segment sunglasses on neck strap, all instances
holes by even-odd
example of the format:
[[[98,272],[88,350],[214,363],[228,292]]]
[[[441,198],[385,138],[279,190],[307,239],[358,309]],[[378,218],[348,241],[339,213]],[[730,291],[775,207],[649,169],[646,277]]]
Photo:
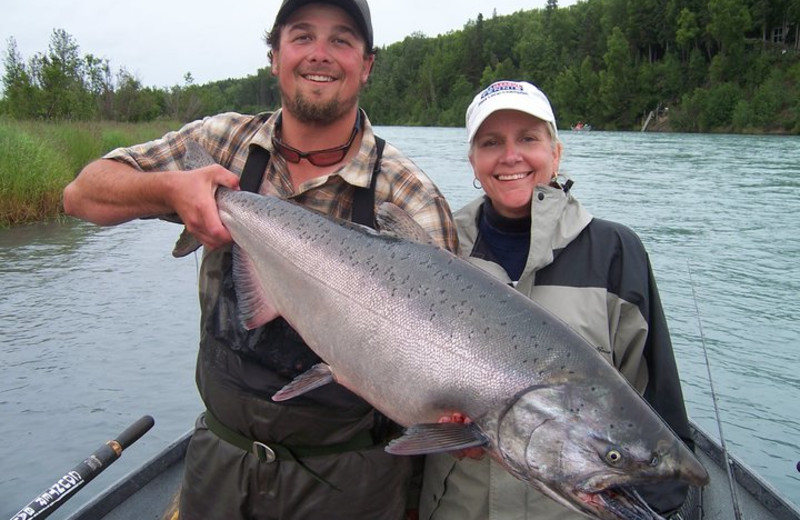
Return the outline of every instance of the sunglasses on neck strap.
[[[340,162],[344,159],[353,143],[360,128],[361,115],[359,113],[349,139],[346,143],[340,146],[326,149],[306,152],[301,151],[281,141],[280,136],[280,131],[281,119],[276,124],[276,128],[272,136],[272,143],[277,152],[288,162],[293,163],[299,163],[301,159],[306,159],[310,163],[315,166],[321,167],[330,166]]]

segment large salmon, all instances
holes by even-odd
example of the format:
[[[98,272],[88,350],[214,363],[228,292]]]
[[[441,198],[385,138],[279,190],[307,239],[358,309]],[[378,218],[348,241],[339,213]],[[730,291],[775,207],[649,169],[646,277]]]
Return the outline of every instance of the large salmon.
[[[511,473],[564,505],[602,519],[660,519],[630,488],[635,485],[678,479],[694,485],[708,483],[708,474],[692,453],[631,386],[586,340],[537,304],[454,254],[420,241],[421,228],[411,232],[415,241],[397,236],[397,229],[414,229],[415,223],[396,206],[385,204],[378,210],[379,222],[391,229],[382,233],[330,218],[279,198],[219,188],[216,196],[221,218],[234,239],[234,269],[242,317],[247,327],[257,327],[281,314],[325,362],[302,375],[274,396],[281,401],[331,382],[342,384],[408,430],[386,449],[400,455],[446,451],[481,445]],[[460,413],[473,421],[466,424],[438,423],[439,418]]]

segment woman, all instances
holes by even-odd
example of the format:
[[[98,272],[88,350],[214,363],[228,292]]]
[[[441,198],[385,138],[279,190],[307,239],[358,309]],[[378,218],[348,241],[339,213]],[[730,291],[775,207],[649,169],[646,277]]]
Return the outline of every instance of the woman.
[[[570,193],[571,181],[563,182],[558,173],[562,150],[552,109],[546,96],[531,83],[504,81],[494,83],[475,97],[466,114],[470,161],[475,177],[472,183],[486,193],[455,213],[462,255],[492,275],[508,283],[567,322],[593,345],[626,377],[684,441],[692,447],[677,369],[665,320],[646,251],[637,236],[623,225],[593,218]],[[541,519],[584,518],[511,476],[489,457],[458,459],[446,453],[427,457],[419,512],[422,519]],[[679,484],[638,490],[657,511],[668,512],[682,505],[687,486]]]

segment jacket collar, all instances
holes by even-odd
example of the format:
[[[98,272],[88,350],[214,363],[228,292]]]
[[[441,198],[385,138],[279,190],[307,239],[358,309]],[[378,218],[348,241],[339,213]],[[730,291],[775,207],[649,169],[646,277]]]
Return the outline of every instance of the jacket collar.
[[[535,188],[531,203],[531,240],[527,263],[520,280],[520,285],[527,284],[532,285],[535,273],[553,262],[557,252],[565,247],[579,235],[592,219],[591,214],[570,194],[557,187],[547,186],[539,186]],[[478,235],[477,221],[483,204],[486,199],[485,195],[472,201],[455,213],[454,218],[458,230],[461,256],[469,257],[477,241]],[[501,279],[510,281],[502,268],[491,262],[474,258],[467,258],[473,263]]]

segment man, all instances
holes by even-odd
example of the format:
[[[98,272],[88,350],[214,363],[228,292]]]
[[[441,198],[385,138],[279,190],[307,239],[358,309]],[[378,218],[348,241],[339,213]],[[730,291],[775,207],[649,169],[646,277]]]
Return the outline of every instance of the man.
[[[455,251],[456,236],[447,204],[433,183],[395,148],[376,139],[365,113],[358,108],[358,97],[369,76],[375,58],[369,9],[366,0],[307,1],[284,0],[267,37],[273,74],[277,77],[282,97],[282,108],[274,113],[249,116],[227,113],[196,121],[153,142],[114,151],[87,166],[63,193],[66,213],[106,226],[141,217],[175,213],[205,246],[200,282],[202,317],[196,381],[207,410],[199,419],[189,448],[180,507],[181,519],[403,518],[412,462],[385,454],[382,443],[394,427],[365,402],[337,385],[330,385],[280,405],[269,398],[286,383],[319,361],[282,317],[252,331],[244,330],[236,314],[236,297],[231,284],[231,237],[220,221],[213,193],[218,186],[236,188],[255,179],[258,192],[292,200],[325,213],[371,225],[375,204],[388,200],[404,208],[441,246]],[[181,171],[187,140],[197,141],[219,164],[191,171]]]

